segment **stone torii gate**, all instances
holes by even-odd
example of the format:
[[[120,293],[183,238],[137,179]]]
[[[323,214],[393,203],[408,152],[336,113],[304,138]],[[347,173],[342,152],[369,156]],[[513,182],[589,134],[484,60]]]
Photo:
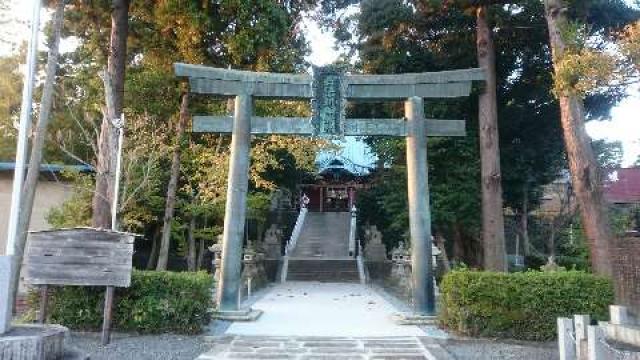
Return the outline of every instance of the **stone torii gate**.
[[[246,316],[250,310],[239,308],[238,294],[240,286],[243,237],[248,186],[250,134],[280,134],[339,137],[345,135],[406,137],[407,175],[413,276],[412,281],[415,315],[434,315],[435,301],[431,247],[431,228],[427,160],[427,136],[465,136],[465,120],[441,120],[425,119],[423,98],[452,98],[469,96],[473,81],[485,80],[482,69],[470,69],[429,73],[417,73],[393,75],[354,75],[344,74],[333,66],[314,68],[313,76],[302,74],[283,74],[232,70],[177,63],[174,70],[178,77],[188,77],[192,93],[235,97],[234,116],[193,116],[193,132],[231,133],[232,137],[223,236],[222,267],[217,296],[220,317]],[[253,98],[292,99],[311,99],[313,111],[312,118],[276,117],[253,117]],[[405,119],[346,119],[344,110],[347,101],[382,101],[405,100]]]

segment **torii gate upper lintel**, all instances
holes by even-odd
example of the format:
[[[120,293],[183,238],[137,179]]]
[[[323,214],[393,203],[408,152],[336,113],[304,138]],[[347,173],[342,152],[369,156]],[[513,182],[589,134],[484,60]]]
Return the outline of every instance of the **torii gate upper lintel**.
[[[424,98],[448,98],[465,97],[470,94],[473,81],[482,81],[486,78],[482,69],[469,69],[449,71],[390,75],[358,75],[344,74],[332,67],[314,68],[314,75],[269,73],[233,70],[177,63],[175,69],[176,76],[188,78],[193,93],[235,97],[234,116],[193,116],[193,132],[231,133],[232,137],[226,206],[223,235],[222,265],[218,295],[219,312],[233,316],[240,313],[238,297],[240,285],[242,246],[248,185],[250,134],[279,134],[327,136],[333,137],[346,135],[406,137],[408,194],[412,253],[414,312],[419,315],[433,315],[435,311],[435,297],[432,271],[430,206],[428,193],[427,148],[427,136],[465,136],[465,120],[444,120],[426,119],[424,115]],[[277,117],[253,117],[253,98],[296,99],[310,99],[313,103],[313,116],[309,118]],[[385,101],[405,99],[405,119],[347,119],[344,115],[344,104],[348,101]]]

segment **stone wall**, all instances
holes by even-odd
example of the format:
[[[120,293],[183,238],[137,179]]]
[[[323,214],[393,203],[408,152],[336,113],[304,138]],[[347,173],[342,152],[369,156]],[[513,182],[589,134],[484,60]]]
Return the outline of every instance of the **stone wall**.
[[[628,306],[635,314],[640,314],[640,236],[633,234],[616,241],[616,245],[613,251],[613,261],[616,281],[615,282],[617,301],[620,305]]]

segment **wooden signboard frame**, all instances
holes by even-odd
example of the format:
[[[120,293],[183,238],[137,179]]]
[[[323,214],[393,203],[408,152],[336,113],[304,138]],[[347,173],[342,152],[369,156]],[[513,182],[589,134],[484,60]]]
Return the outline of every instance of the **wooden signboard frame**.
[[[49,286],[54,285],[81,286],[106,286],[102,332],[102,345],[109,344],[115,287],[129,287],[131,282],[132,264],[132,259],[135,234],[90,228],[71,228],[64,229],[30,232],[22,268],[22,276],[26,284],[40,286],[40,310],[38,314],[38,323],[46,322],[47,313]]]

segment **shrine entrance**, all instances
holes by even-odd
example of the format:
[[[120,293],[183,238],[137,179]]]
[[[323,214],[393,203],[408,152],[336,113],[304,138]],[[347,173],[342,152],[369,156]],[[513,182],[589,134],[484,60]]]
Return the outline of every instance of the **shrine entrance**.
[[[473,81],[485,80],[482,69],[473,69],[439,72],[390,75],[357,75],[345,74],[333,66],[314,68],[314,75],[265,73],[222,69],[188,64],[175,64],[176,76],[188,78],[191,93],[235,97],[234,116],[193,116],[193,132],[231,133],[232,137],[224,227],[222,239],[222,262],[217,296],[219,317],[235,318],[249,314],[250,309],[240,309],[239,296],[244,228],[247,203],[250,140],[251,134],[284,134],[335,138],[345,136],[393,136],[406,138],[407,176],[410,224],[413,311],[419,316],[435,314],[435,300],[432,261],[431,223],[427,163],[427,136],[465,136],[465,120],[442,120],[426,119],[424,113],[424,98],[451,98],[469,96]],[[273,117],[253,117],[253,98],[292,99],[311,99],[313,114],[311,118]],[[405,117],[400,119],[359,119],[345,118],[346,101],[356,102],[405,100]],[[344,207],[344,190],[327,188],[322,196],[331,194],[332,208]],[[347,187],[347,199],[352,200]]]
[[[357,208],[357,200],[356,195],[359,189],[367,188],[368,174],[359,173],[347,168],[344,161],[336,158],[320,168],[317,174],[317,180],[312,183],[299,184],[297,187],[298,197],[307,196],[309,200],[307,205],[307,209],[312,212],[349,212],[355,205]]]

